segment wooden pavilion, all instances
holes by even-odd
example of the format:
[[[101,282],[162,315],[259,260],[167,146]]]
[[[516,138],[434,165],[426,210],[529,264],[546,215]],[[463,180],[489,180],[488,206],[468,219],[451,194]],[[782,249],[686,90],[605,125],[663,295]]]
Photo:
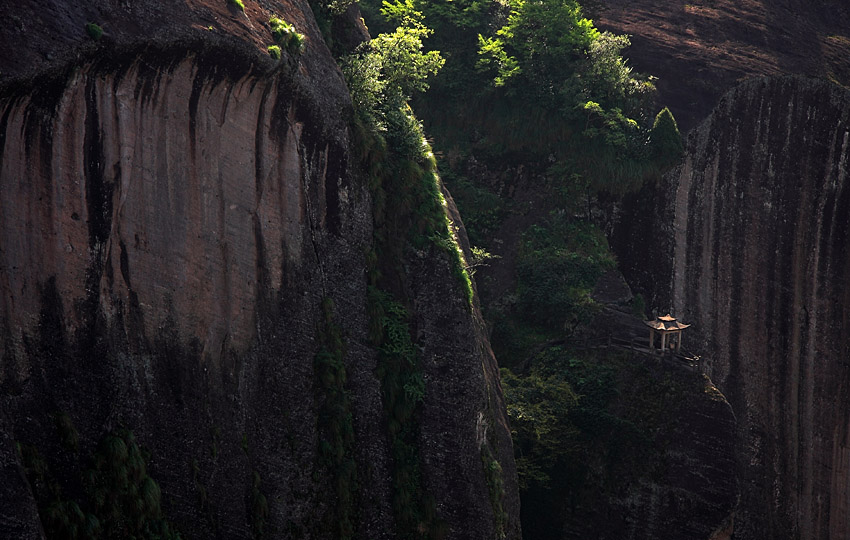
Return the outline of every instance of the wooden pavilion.
[[[682,337],[682,331],[691,325],[681,323],[669,314],[657,317],[655,320],[645,321],[645,324],[650,327],[649,349],[655,351],[655,339],[656,333],[660,334],[661,341],[660,346],[660,351],[674,350],[678,353],[681,349]]]

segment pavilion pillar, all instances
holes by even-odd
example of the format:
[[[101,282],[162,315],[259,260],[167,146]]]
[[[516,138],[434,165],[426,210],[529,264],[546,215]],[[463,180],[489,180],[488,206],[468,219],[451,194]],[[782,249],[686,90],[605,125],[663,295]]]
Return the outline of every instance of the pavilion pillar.
[[[652,354],[656,351],[655,343],[656,334],[660,334],[659,349],[663,354],[681,354],[682,348],[682,331],[690,326],[679,322],[668,313],[666,316],[657,316],[655,321],[649,320],[643,322],[650,328],[649,341],[649,349]]]

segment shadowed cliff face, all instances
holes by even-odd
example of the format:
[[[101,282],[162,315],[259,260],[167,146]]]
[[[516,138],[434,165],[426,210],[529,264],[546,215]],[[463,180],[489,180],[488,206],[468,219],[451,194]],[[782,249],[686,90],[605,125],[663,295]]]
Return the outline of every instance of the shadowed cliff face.
[[[102,435],[122,425],[131,428],[152,456],[148,468],[161,486],[164,511],[187,538],[249,538],[258,517],[255,472],[268,507],[264,529],[280,536],[323,538],[334,526],[338,495],[334,474],[319,458],[324,396],[313,365],[327,330],[322,300],[330,298],[344,344],[345,388],[353,421],[358,482],[348,488],[355,500],[354,526],[357,537],[394,538],[396,530],[390,483],[392,466],[375,351],[368,343],[366,252],[372,241],[371,199],[350,152],[345,120],[349,106],[342,79],[311,22],[308,47],[323,48],[300,65],[283,63],[278,69],[246,48],[217,40],[116,46],[39,78],[8,85],[0,93],[0,451],[0,528],[24,539],[43,535],[34,517],[37,486],[26,482],[16,441],[37,448],[69,498],[82,494],[72,472],[83,468]],[[476,309],[471,311],[444,252],[424,249],[409,268],[412,331],[426,381],[419,433],[423,491],[433,496],[448,538],[492,538],[496,534],[494,509],[481,455],[486,445],[502,466],[508,538],[519,536],[515,472],[497,370]],[[57,412],[68,416],[79,434],[79,455],[74,459],[59,445],[54,425]]]
[[[850,190],[846,184],[850,170],[850,94],[828,83],[792,78],[754,80],[738,87],[724,97],[711,117],[690,135],[684,164],[667,178],[671,185],[656,191],[662,206],[651,212],[663,219],[653,253],[673,255],[671,302],[674,312],[695,326],[697,349],[709,358],[709,374],[728,397],[737,416],[742,494],[734,538],[788,538],[811,539],[843,538],[850,534],[848,488],[850,455],[848,411],[850,404],[850,365],[848,361],[850,252],[846,249],[850,211]],[[656,306],[665,308],[662,292]]]
[[[661,102],[671,108],[683,132],[689,131],[707,116],[725,92],[743,78],[769,75],[792,74],[826,78],[845,85],[850,84],[850,70],[847,61],[850,50],[850,11],[846,2],[838,0],[693,0],[688,2],[648,0],[598,0],[592,3],[594,21],[600,28],[631,36],[632,47],[625,51],[637,70],[656,76]]]

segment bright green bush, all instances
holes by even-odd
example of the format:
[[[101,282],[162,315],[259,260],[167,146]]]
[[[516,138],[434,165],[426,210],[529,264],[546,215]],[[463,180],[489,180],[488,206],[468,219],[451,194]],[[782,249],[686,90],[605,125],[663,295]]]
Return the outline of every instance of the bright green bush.
[[[269,20],[270,29],[273,37],[276,42],[285,46],[288,42],[291,36],[296,33],[294,25],[276,16],[272,16]]]
[[[279,60],[281,57],[281,50],[280,46],[276,45],[273,45],[268,47],[268,52],[272,59]]]
[[[420,25],[412,27],[399,26],[393,33],[382,34],[371,40],[360,45],[353,53],[342,60],[342,66],[356,110],[365,122],[379,131],[386,131],[391,120],[399,131],[399,124],[404,124],[411,115],[407,111],[407,103],[413,94],[427,90],[429,77],[439,71],[445,61],[437,51],[422,52],[422,40],[432,32]],[[421,132],[421,128],[412,130],[408,128],[403,133]]]
[[[303,53],[306,46],[306,39],[304,35],[297,32],[294,25],[276,16],[272,16],[269,20],[269,24],[272,35],[278,46],[278,52],[282,46],[293,56],[297,56]]]
[[[296,32],[291,37],[287,45],[287,49],[291,54],[296,56],[302,54],[306,47],[306,39],[304,35]]]
[[[654,157],[660,162],[667,165],[673,164],[679,161],[684,152],[683,142],[675,119],[669,109],[665,107],[656,115],[650,135],[650,147]]]

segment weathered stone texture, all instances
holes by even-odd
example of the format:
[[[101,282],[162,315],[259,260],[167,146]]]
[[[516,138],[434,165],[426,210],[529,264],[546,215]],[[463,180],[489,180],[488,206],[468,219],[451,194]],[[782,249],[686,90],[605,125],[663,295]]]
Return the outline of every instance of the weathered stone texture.
[[[850,164],[850,93],[830,83],[789,77],[748,81],[726,94],[710,118],[689,136],[684,164],[668,178],[670,186],[655,215],[673,215],[671,222],[658,224],[658,231],[672,231],[659,241],[648,240],[653,253],[673,255],[671,301],[665,306],[660,294],[657,308],[671,305],[676,315],[693,325],[698,349],[707,355],[710,376],[729,399],[737,417],[742,496],[733,538],[822,539],[848,537],[850,508],[848,493],[850,366],[847,361],[850,344],[850,252],[846,248],[850,224],[850,187],[846,186]]]
[[[395,538],[390,479],[391,462],[374,349],[367,344],[366,251],[372,242],[371,199],[350,152],[345,119],[351,108],[337,68],[316,59],[272,69],[243,50],[216,41],[120,47],[44,77],[7,86],[0,95],[0,449],[0,501],[16,501],[16,506],[0,505],[0,523],[33,539],[42,535],[14,441],[36,446],[72,496],[75,488],[53,425],[54,413],[66,412],[80,433],[81,456],[89,455],[103,433],[125,424],[151,452],[150,472],[162,487],[164,509],[186,538],[251,538],[251,476],[256,470],[270,509],[265,528],[279,537],[319,538],[336,507],[334,478],[317,457],[321,392],[312,367],[323,329],[322,299],[331,297],[344,338],[347,385],[357,442],[358,477],[355,520],[357,538]],[[497,432],[495,452],[504,465],[509,538],[519,538],[518,503],[512,456],[496,369],[478,312],[469,308],[442,252],[435,249],[419,258],[409,280],[415,284],[414,313],[427,386],[420,438],[424,480],[448,526],[448,538],[493,538],[495,521],[484,473],[477,427],[485,414]]]

